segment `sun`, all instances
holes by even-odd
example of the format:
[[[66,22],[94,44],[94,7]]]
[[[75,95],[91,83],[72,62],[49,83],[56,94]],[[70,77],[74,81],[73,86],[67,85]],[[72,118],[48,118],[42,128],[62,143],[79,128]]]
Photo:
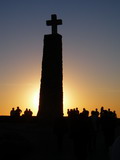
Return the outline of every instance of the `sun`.
[[[69,109],[72,103],[72,97],[68,91],[69,90],[65,90],[63,96],[63,106],[64,116],[67,116],[67,109]]]
[[[36,91],[32,94],[31,99],[31,104],[34,115],[36,115],[38,111],[39,101],[39,91]]]
[[[39,104],[39,93],[37,91],[33,97],[33,104],[34,106],[38,106]]]

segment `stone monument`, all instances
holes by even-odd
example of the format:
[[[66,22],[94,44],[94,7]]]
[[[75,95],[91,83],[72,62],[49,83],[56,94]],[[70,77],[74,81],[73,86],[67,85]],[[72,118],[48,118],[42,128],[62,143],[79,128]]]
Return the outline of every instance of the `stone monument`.
[[[46,21],[47,26],[51,26],[52,28],[52,34],[46,35],[45,34],[44,39],[43,55],[42,64],[41,83],[40,89],[39,108],[38,113],[38,117],[44,118],[51,119],[59,118],[63,116],[63,72],[62,53],[62,37],[61,35],[57,33],[57,25],[61,25],[62,24],[62,20],[61,19],[57,19],[57,17],[54,13],[52,16],[51,14],[51,20]]]

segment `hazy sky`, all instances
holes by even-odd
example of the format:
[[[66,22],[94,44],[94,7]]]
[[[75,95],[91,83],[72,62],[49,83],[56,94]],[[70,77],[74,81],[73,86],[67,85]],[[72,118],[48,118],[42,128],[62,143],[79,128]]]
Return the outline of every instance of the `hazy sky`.
[[[51,27],[46,27],[46,20],[50,19],[52,14],[57,14],[57,16],[63,20],[63,25],[58,27],[58,31],[63,37],[64,84],[64,113],[66,113],[67,108],[79,107],[80,111],[85,107],[90,110],[103,106],[112,110],[116,110],[120,118],[120,0],[0,0],[0,115],[8,115],[12,107],[20,106],[23,111],[27,108],[31,108],[35,115],[38,109],[37,102],[39,92],[41,73],[41,66],[43,50],[43,40],[44,34],[48,34],[51,33]]]

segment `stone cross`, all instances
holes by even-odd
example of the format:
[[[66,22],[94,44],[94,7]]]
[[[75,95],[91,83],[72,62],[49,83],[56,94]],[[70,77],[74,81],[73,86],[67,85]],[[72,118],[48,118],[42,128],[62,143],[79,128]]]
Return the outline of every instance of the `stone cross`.
[[[52,14],[54,15],[51,15],[51,20],[47,20],[46,23],[47,26],[52,26],[52,34],[57,34],[57,25],[61,25],[62,24],[62,20],[61,19],[57,19],[57,15],[56,14]]]

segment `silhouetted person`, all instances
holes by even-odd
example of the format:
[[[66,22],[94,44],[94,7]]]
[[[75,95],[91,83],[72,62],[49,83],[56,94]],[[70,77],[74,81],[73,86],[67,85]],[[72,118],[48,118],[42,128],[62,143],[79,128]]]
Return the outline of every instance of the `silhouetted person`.
[[[20,117],[20,115],[22,111],[18,106],[17,109],[15,111],[15,115],[16,117]]]
[[[33,112],[29,109],[28,111],[29,117],[32,117]]]
[[[10,115],[11,117],[15,117],[15,109],[13,107],[11,111],[10,110]]]
[[[102,106],[100,110],[100,117],[102,117],[104,113],[104,107]]]
[[[117,117],[116,111],[113,111],[113,114],[114,118],[118,118]]]
[[[27,107],[26,110],[24,112],[24,116],[27,117],[28,117],[29,114],[28,109]]]
[[[83,111],[82,114],[86,117],[90,116],[89,115],[89,111],[84,108],[83,107]]]
[[[96,107],[95,114],[98,118],[99,116],[99,112],[97,108]]]
[[[76,114],[79,115],[79,111],[77,107],[76,110]]]

